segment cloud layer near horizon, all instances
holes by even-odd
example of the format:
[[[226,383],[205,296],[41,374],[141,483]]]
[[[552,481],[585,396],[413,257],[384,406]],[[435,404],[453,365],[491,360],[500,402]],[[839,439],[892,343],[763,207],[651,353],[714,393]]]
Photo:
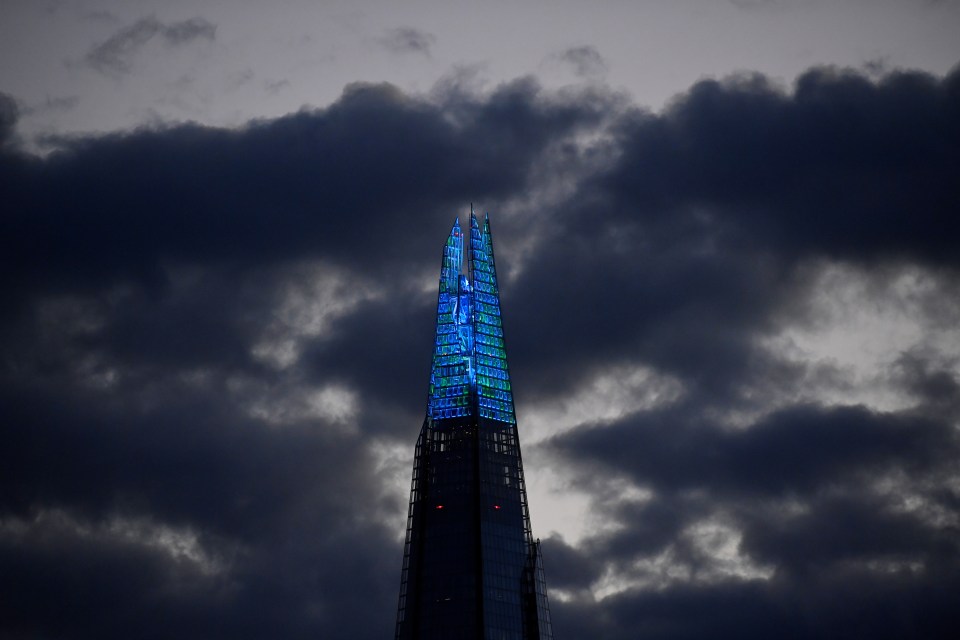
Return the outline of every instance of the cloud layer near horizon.
[[[0,416],[0,577],[2,633],[8,637],[386,637],[393,627],[410,456],[423,410],[441,244],[454,216],[474,200],[491,212],[501,276],[506,329],[529,479],[549,466],[557,490],[579,496],[588,525],[578,536],[537,526],[546,502],[530,506],[545,552],[557,638],[953,637],[957,632],[960,521],[958,336],[960,79],[899,71],[874,82],[854,72],[815,68],[787,92],[756,75],[698,83],[660,114],[645,113],[605,88],[551,94],[526,78],[477,95],[452,82],[427,97],[406,95],[388,85],[351,85],[333,106],[228,130],[189,125],[65,140],[45,159],[17,151],[13,101],[0,102],[0,258],[4,288]]]

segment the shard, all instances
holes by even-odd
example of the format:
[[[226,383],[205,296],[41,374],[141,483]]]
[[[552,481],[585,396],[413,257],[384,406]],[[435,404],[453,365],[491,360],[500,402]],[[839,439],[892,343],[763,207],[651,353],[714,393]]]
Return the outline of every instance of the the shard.
[[[426,416],[416,446],[395,640],[544,640],[553,639],[539,542],[532,537],[509,370],[505,350],[498,285],[488,216],[481,227],[471,210],[468,245],[458,220],[454,225],[444,247],[440,277],[435,339]]]

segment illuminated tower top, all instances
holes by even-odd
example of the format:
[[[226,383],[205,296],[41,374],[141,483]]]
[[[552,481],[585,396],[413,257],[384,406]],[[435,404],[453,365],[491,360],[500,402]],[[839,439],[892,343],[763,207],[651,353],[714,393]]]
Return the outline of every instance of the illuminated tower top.
[[[466,416],[475,416],[512,424],[516,423],[509,373],[504,345],[498,286],[489,220],[485,215],[482,230],[475,215],[471,210],[469,248],[466,275],[464,271],[464,234],[457,219],[445,244],[440,278],[435,341],[427,413],[433,420]]]
[[[415,450],[395,640],[552,640],[552,629],[539,541],[532,535],[512,392],[504,344],[498,286],[489,220],[486,216],[481,226],[471,208],[469,239],[456,221],[444,245],[427,412]]]

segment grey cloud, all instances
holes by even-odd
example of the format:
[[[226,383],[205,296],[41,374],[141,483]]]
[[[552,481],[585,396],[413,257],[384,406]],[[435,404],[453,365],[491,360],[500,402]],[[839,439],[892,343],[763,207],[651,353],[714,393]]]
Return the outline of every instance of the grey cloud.
[[[269,81],[265,82],[265,88],[268,93],[272,94],[276,94],[284,89],[289,88],[291,83],[285,79],[279,79],[281,80]]]
[[[96,70],[106,73],[122,74],[130,71],[136,54],[151,40],[158,37],[171,46],[179,46],[197,40],[206,40],[211,41],[215,38],[216,26],[202,18],[193,18],[185,21],[170,23],[164,23],[153,17],[147,17],[119,30],[106,40],[94,46],[85,56],[84,61]]]
[[[960,381],[957,374],[957,362],[920,349],[913,349],[902,354],[893,365],[893,372],[902,386],[920,400],[922,405],[931,415],[956,419],[960,414]]]
[[[79,104],[80,100],[79,96],[64,96],[60,97],[48,97],[39,109],[48,110],[54,110],[63,111],[73,109]]]
[[[193,18],[188,20],[179,22],[162,25],[160,32],[165,41],[172,45],[180,45],[198,39],[214,40],[217,27],[203,18]]]
[[[51,97],[49,96],[41,103],[26,106],[20,111],[24,115],[30,115],[38,113],[57,111],[62,112],[72,110],[79,104],[80,100],[79,96],[67,96]]]
[[[0,149],[2,149],[13,135],[20,113],[18,106],[13,97],[7,94],[0,92]]]
[[[398,27],[387,30],[384,36],[380,39],[380,43],[391,52],[401,54],[409,53],[422,54],[429,57],[431,48],[436,42],[436,37],[431,33],[412,27]]]
[[[607,70],[607,64],[596,48],[589,45],[569,48],[558,55],[559,59],[572,67],[575,74],[581,77],[592,78],[603,76]]]
[[[121,22],[120,18],[118,16],[111,12],[103,10],[90,10],[92,11],[87,11],[82,14],[82,18],[89,21],[113,24]]]
[[[872,76],[878,77],[890,72],[890,67],[889,60],[885,57],[878,57],[864,61],[863,66],[865,72]]]
[[[754,10],[769,9],[784,5],[789,4],[791,0],[728,0],[729,3],[742,10]]]

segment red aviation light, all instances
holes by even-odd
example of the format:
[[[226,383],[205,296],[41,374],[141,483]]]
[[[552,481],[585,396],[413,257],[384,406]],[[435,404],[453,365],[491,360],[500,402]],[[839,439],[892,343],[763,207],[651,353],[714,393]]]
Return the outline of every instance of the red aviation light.
[[[445,507],[441,504],[437,504],[435,508],[438,510],[441,510]]]
[[[499,504],[495,504],[494,507],[495,510],[499,510],[501,508]]]

